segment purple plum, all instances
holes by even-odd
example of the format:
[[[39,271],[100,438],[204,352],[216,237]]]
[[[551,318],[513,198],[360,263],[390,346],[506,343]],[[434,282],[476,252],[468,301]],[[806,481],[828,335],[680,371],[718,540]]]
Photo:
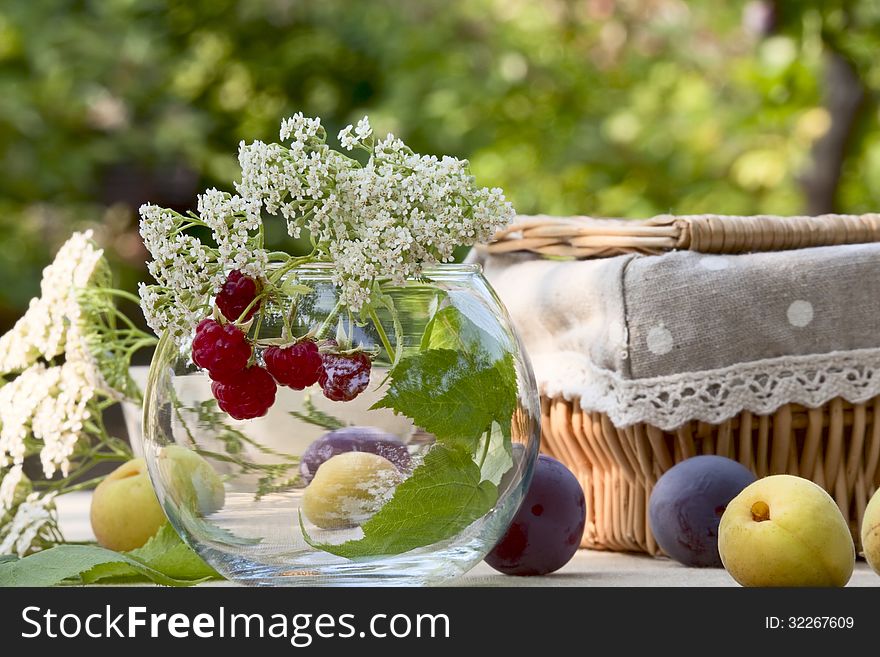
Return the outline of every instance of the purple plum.
[[[686,566],[703,567],[723,567],[718,550],[718,529],[721,516],[731,500],[756,479],[755,475],[743,465],[728,458],[712,455],[702,455],[687,459],[675,465],[662,475],[653,488],[649,502],[649,519],[651,530],[660,548],[670,557]]]
[[[545,455],[539,455],[530,486],[518,511],[505,534],[485,559],[491,567],[505,574],[522,576],[543,575],[556,571],[567,563],[576,552],[582,539],[585,523],[586,509],[583,491],[576,477],[560,462]]]
[[[377,428],[365,426],[352,426],[331,431],[311,443],[302,456],[300,464],[300,471],[306,485],[310,482],[321,465],[333,456],[346,452],[367,452],[379,455],[393,463],[400,471],[406,473],[410,470],[411,459],[407,446],[396,437]]]

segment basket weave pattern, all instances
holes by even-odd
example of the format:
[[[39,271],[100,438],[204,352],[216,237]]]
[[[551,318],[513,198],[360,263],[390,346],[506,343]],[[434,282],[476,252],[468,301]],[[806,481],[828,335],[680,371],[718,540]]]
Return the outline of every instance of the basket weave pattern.
[[[615,427],[605,414],[582,411],[578,400],[543,398],[542,403],[542,450],[572,468],[585,492],[588,518],[581,546],[591,548],[660,553],[648,526],[647,509],[649,495],[657,479],[677,462],[701,454],[716,454],[737,460],[761,477],[782,472],[809,478],[830,492],[848,521],[856,541],[867,502],[880,483],[880,397],[856,406],[838,398],[815,410],[790,404],[765,417],[745,412],[718,425],[693,421],[670,433],[642,423],[623,429]]]
[[[858,547],[861,521],[868,501],[880,485],[880,396],[855,405],[838,397],[815,409],[788,403],[766,416],[746,411],[717,424],[691,420],[669,432],[643,422],[619,429],[604,413],[582,410],[579,398],[542,397],[542,450],[565,463],[576,474],[586,494],[587,518],[582,547],[660,554],[648,524],[648,500],[655,481],[676,463],[699,454],[717,454],[737,460],[760,477],[784,473],[809,478],[830,492],[849,524]],[[501,233],[485,249],[492,255],[526,250],[543,256],[585,258],[606,257],[629,253],[657,254],[676,249],[729,254],[880,241],[880,214],[855,216],[829,215],[818,217],[726,217],[711,215],[680,217],[663,216],[643,221],[601,220],[583,217],[526,217]]]
[[[684,249],[713,254],[732,254],[759,251],[774,251],[843,244],[865,243],[880,241],[880,214],[835,215],[784,217],[766,215],[750,216],[697,215],[683,216],[660,216],[641,221],[631,220],[596,219],[589,217],[556,217],[538,216],[526,218],[497,233],[486,248],[491,253],[529,251],[546,256],[586,258],[591,257],[607,257],[629,253],[657,254],[674,249]]]

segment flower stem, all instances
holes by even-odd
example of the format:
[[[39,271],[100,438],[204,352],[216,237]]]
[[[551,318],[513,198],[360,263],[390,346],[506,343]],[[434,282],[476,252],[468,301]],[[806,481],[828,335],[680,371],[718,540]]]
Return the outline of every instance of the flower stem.
[[[485,437],[485,441],[481,456],[478,465],[481,471],[487,457],[491,440],[491,424],[484,433]]]
[[[379,284],[379,290],[380,294],[379,299],[380,303],[386,307],[392,319],[392,323],[394,332],[396,351],[391,359],[392,368],[396,366],[402,356],[404,344],[403,330],[398,311],[392,297]]]
[[[390,364],[396,360],[395,355],[395,351],[392,347],[386,333],[374,308],[369,308],[369,315],[376,329],[388,357]]]
[[[312,253],[305,256],[291,258],[288,262],[283,265],[269,277],[269,281],[274,284],[278,282],[284,275],[292,269],[312,262],[317,259],[317,251],[313,249]]]
[[[257,343],[262,326],[263,319],[264,313],[260,312],[258,316],[254,331],[253,338],[253,342]],[[256,363],[257,351],[256,349],[252,349],[252,353],[248,363],[250,367]]]
[[[130,361],[135,352],[145,348],[157,345],[158,341],[157,339],[151,336],[147,336],[131,345],[125,352],[125,359]]]
[[[64,488],[59,493],[59,495],[64,495],[82,490],[88,490],[95,487],[105,479],[106,475],[100,475],[79,483],[75,485]]]
[[[335,321],[344,304],[342,300],[340,299],[319,327],[315,335],[315,339],[319,340],[324,337],[331,326]]]
[[[267,297],[267,294],[264,290],[264,292],[254,297],[251,301],[238,317],[235,321],[236,325],[244,321],[244,320],[255,306],[260,303],[263,299]]]
[[[291,340],[292,332],[291,322],[297,311],[298,305],[296,295],[291,300],[290,307],[287,312],[283,312],[283,317],[282,338],[285,340]]]
[[[135,304],[140,305],[141,301],[140,297],[124,290],[111,288],[101,288],[100,292],[113,296],[117,296],[127,300]]]

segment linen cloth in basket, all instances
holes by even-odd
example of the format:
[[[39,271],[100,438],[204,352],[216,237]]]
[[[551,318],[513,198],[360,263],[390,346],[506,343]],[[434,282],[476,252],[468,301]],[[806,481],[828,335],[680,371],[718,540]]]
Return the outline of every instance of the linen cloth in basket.
[[[580,479],[588,498],[588,520],[583,546],[658,553],[647,523],[647,501],[655,479],[676,462],[699,453],[719,453],[739,460],[761,476],[783,472],[811,478],[832,493],[856,536],[864,508],[880,476],[880,242],[750,253],[708,254],[685,250],[652,255],[630,253],[588,260],[548,258],[536,253],[473,251],[470,260],[482,264],[486,276],[506,306],[531,359],[542,396],[544,449],[567,463]]]

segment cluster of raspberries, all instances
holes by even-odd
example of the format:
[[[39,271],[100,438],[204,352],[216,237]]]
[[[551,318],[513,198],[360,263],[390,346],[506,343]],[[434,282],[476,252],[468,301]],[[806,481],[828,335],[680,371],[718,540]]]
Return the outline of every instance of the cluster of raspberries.
[[[206,370],[212,380],[212,393],[223,411],[237,419],[249,419],[263,416],[275,402],[277,384],[300,390],[319,382],[325,397],[334,401],[349,401],[359,395],[369,384],[371,365],[370,357],[361,351],[349,354],[322,353],[314,339],[303,339],[285,347],[271,346],[262,351],[265,368],[254,362],[254,346],[236,322],[240,319],[247,322],[257,311],[260,304],[254,302],[260,292],[258,282],[236,270],[231,272],[215,300],[217,308],[228,321],[223,323],[207,317],[198,324],[192,346],[192,360],[197,366]]]

